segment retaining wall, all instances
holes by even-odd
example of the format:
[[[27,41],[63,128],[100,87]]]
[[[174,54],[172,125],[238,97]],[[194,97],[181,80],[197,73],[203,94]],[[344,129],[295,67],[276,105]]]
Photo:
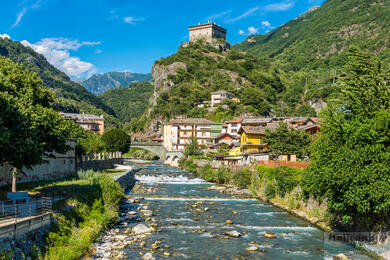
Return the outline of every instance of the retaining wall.
[[[140,168],[134,168],[136,169],[131,169],[125,173],[122,174],[114,177],[113,179],[125,190],[129,189],[130,187],[134,186],[135,182],[135,173],[141,170]]]
[[[97,171],[105,169],[109,169],[114,168],[114,164],[123,164],[124,160],[123,158],[116,158],[116,159],[96,160],[92,160],[88,161],[78,162],[76,166],[76,171],[81,170],[91,170]]]

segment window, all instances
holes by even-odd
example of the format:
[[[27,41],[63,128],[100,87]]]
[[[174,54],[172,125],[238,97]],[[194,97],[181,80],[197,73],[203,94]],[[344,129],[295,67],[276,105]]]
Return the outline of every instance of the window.
[[[232,134],[233,133],[237,133],[237,129],[231,129]]]
[[[232,125],[231,123],[231,127],[237,127],[237,123],[233,123]]]

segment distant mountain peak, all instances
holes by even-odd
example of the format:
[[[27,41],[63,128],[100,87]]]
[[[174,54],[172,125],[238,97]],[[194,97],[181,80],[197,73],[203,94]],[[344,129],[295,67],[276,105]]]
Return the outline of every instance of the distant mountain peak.
[[[151,81],[152,77],[151,73],[145,74],[137,73],[133,73],[128,71],[124,72],[117,72],[108,72],[104,74],[96,74],[85,80],[80,83],[85,87],[92,93],[96,95],[102,94],[108,90],[121,86],[128,87],[132,83],[147,81]]]

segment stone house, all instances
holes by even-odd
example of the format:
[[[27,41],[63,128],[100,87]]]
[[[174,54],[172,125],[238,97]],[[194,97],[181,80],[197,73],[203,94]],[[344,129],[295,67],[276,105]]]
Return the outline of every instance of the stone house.
[[[97,133],[104,134],[104,120],[105,122],[103,115],[102,116],[98,116],[89,114],[85,114],[67,113],[60,112],[61,116],[65,119],[74,121],[76,123],[82,127],[83,129],[91,131]]]
[[[211,104],[212,108],[213,106],[221,104],[223,100],[227,99],[231,99],[234,98],[234,95],[229,92],[228,92],[224,90],[219,90],[221,91],[212,92],[211,95]]]

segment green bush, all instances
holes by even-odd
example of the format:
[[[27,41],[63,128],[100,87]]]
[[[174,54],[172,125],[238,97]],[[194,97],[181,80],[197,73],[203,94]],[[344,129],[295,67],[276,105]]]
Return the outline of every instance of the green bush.
[[[110,152],[120,151],[120,152],[124,153],[128,152],[130,147],[131,141],[130,136],[124,131],[120,129],[111,129],[103,134],[102,139],[105,145],[105,149]]]
[[[275,188],[272,183],[267,183],[265,187],[265,188],[264,192],[267,199],[271,199],[274,198],[276,193]]]
[[[285,194],[292,191],[295,187],[300,185],[300,179],[302,175],[302,170],[292,168],[288,167],[277,167],[273,169],[274,175],[276,193],[281,196],[284,197]]]
[[[248,169],[244,169],[243,171],[234,173],[232,178],[233,180],[233,184],[240,188],[247,188],[250,186],[251,182],[251,174]]]
[[[77,178],[81,180],[93,179],[97,179],[101,177],[102,173],[103,172],[98,171],[90,170],[83,171],[85,170],[79,170],[77,173]]]
[[[198,173],[199,177],[204,179],[209,182],[212,182],[213,180],[213,170],[211,166],[212,165],[207,164],[198,170]]]

